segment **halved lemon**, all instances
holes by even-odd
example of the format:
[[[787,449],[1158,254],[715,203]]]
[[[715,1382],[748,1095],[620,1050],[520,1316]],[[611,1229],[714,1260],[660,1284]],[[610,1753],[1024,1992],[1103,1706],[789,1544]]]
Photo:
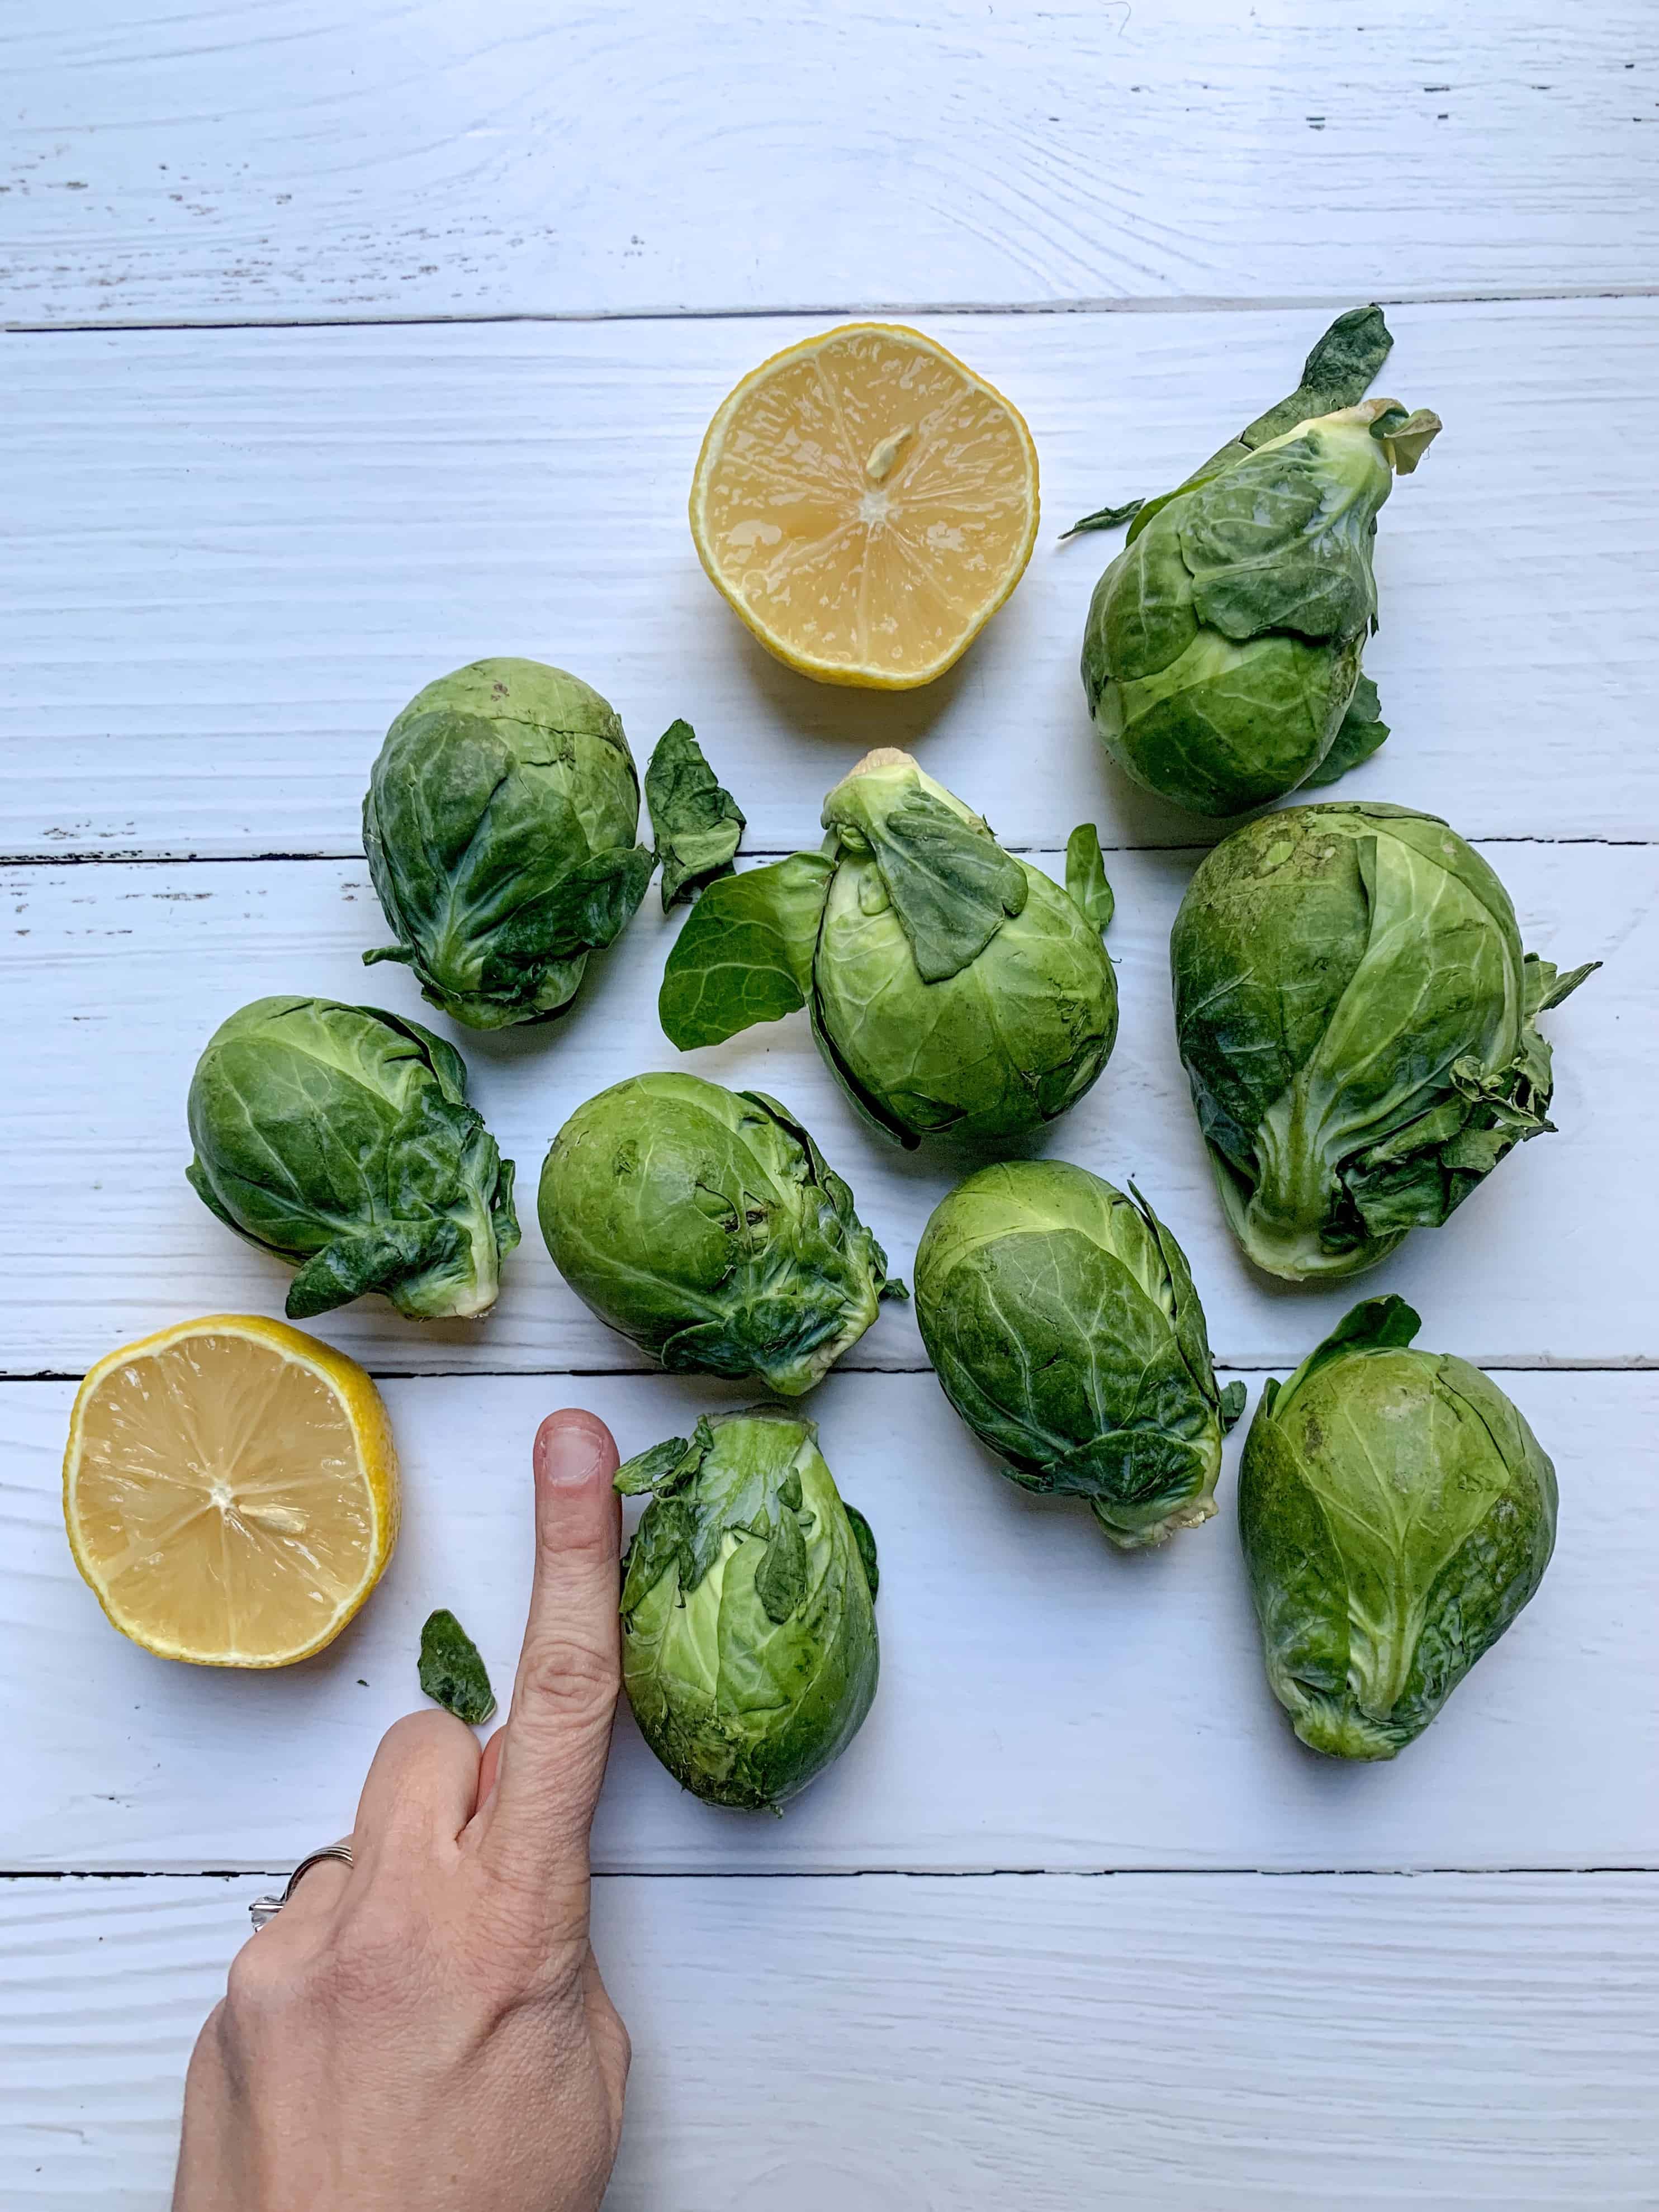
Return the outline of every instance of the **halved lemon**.
[[[114,1626],[156,1656],[207,1665],[271,1668],[308,1656],[329,1643],[360,1608],[388,1562],[398,1523],[398,1474],[388,1418],[371,1378],[349,1358],[292,1328],[259,1316],[225,1315],[175,1325],[108,1354],[87,1374],[73,1408],[64,1463],[64,1514],[74,1559]]]
[[[709,425],[698,460],[689,507],[694,542],[707,574],[759,641],[793,669],[823,682],[900,690],[927,684],[951,665],[1012,591],[1030,560],[1038,525],[1038,459],[1025,422],[1005,397],[937,343],[906,325],[854,322],[802,342],[763,362],[730,392]]]

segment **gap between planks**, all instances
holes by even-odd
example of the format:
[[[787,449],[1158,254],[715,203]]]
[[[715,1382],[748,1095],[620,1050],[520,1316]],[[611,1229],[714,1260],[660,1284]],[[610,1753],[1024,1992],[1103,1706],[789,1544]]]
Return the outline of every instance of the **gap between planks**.
[[[495,1370],[471,1366],[457,1368],[383,1369],[359,1360],[373,1381],[401,1383],[447,1380],[502,1380],[663,1379],[669,1370],[642,1364],[599,1364],[510,1367]],[[1635,1355],[1622,1360],[1592,1360],[1542,1356],[1531,1359],[1484,1358],[1479,1363],[1483,1373],[1632,1375],[1659,1371],[1659,1356]],[[845,1358],[836,1363],[835,1373],[896,1379],[934,1374],[931,1364],[876,1366]],[[10,1372],[0,1367],[0,1385],[78,1383],[88,1371],[80,1368]],[[1295,1363],[1289,1358],[1259,1364],[1216,1363],[1218,1375],[1275,1375]]]
[[[40,336],[258,330],[276,331],[373,327],[410,328],[523,324],[647,323],[669,321],[800,320],[936,317],[1020,317],[1279,313],[1340,309],[1353,305],[1353,295],[1346,292],[1244,298],[1224,296],[1109,298],[1018,302],[903,301],[783,307],[732,305],[711,307],[665,304],[653,307],[610,309],[600,307],[441,313],[213,317],[65,322],[9,319],[0,324],[0,334]],[[1478,289],[1420,289],[1378,294],[1372,304],[1386,307],[1530,304],[1659,296],[1657,284]]]
[[[234,854],[165,853],[123,849],[57,851],[45,848],[0,854],[0,867],[26,867],[240,866],[291,863],[367,863],[363,851],[343,847],[336,850],[267,851]],[[1582,834],[1557,836],[1529,833],[1497,833],[1465,840],[1470,846],[1594,846],[1614,848],[1645,848],[1656,842],[1653,838]],[[1102,842],[1103,854],[1151,853],[1193,857],[1196,865],[1214,846],[1182,842],[1128,844]],[[1000,841],[1006,852],[1035,860],[1059,857],[1056,848]],[[747,861],[767,862],[790,857],[796,848],[744,848],[738,857]],[[1285,795],[1301,803],[1297,793]]]

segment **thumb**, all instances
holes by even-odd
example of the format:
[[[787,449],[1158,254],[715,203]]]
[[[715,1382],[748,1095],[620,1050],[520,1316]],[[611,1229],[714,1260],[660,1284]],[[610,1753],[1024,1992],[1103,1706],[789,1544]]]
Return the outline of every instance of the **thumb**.
[[[620,1675],[618,1600],[621,1504],[611,1486],[619,1459],[611,1433],[597,1415],[566,1408],[544,1420],[534,1441],[535,1568],[527,1626],[500,1753],[495,1789],[479,1816],[488,1828],[482,1844],[495,1856],[528,1867],[538,1880],[565,1871],[586,1882],[588,1830],[605,1767]]]

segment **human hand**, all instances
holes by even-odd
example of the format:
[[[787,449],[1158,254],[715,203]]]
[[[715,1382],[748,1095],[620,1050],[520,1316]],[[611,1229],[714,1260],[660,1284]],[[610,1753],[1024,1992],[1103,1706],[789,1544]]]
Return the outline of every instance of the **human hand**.
[[[596,1415],[568,1409],[544,1420],[534,1441],[536,1575],[509,1717],[480,1753],[470,1729],[438,1709],[405,1717],[383,1739],[365,1785],[351,1838],[355,1863],[324,1863],[306,1874],[289,1903],[233,1960],[227,1996],[204,2027],[189,2069],[173,2212],[587,2212],[599,2205],[617,2148],[629,2054],[627,2033],[605,1991],[589,1942],[589,1826],[606,1762],[619,1679],[617,1449]]]

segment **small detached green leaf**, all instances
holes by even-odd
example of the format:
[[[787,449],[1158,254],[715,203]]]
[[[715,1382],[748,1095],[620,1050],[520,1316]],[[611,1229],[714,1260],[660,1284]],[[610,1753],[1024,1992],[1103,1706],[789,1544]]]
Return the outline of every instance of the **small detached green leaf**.
[[[678,903],[692,903],[712,881],[734,873],[734,860],[746,819],[735,799],[716,780],[688,722],[677,719],[659,738],[646,772],[644,788],[658,859],[662,867],[661,896],[664,913]]]
[[[720,1042],[756,1023],[777,1020],[805,1006],[811,988],[812,960],[833,864],[821,854],[799,853],[770,866],[719,879],[698,899],[667,958],[659,999],[659,1020],[668,1039],[684,1051]]]
[[[1226,1385],[1219,1394],[1218,1407],[1220,1421],[1224,1434],[1231,1431],[1243,1413],[1248,1396],[1247,1385],[1241,1380],[1236,1378]]]
[[[1093,929],[1103,934],[1109,926],[1115,911],[1115,897],[1104,871],[1103,856],[1096,825],[1080,823],[1073,830],[1066,843],[1066,890]]]
[[[1059,542],[1064,543],[1078,535],[1120,527],[1132,520],[1146,503],[1144,498],[1134,498],[1118,505],[1107,505],[1078,520],[1060,534]]]
[[[453,1612],[441,1608],[431,1613],[422,1631],[418,1673],[422,1692],[472,1727],[486,1723],[496,1711],[496,1702],[483,1662],[478,1650]]]

